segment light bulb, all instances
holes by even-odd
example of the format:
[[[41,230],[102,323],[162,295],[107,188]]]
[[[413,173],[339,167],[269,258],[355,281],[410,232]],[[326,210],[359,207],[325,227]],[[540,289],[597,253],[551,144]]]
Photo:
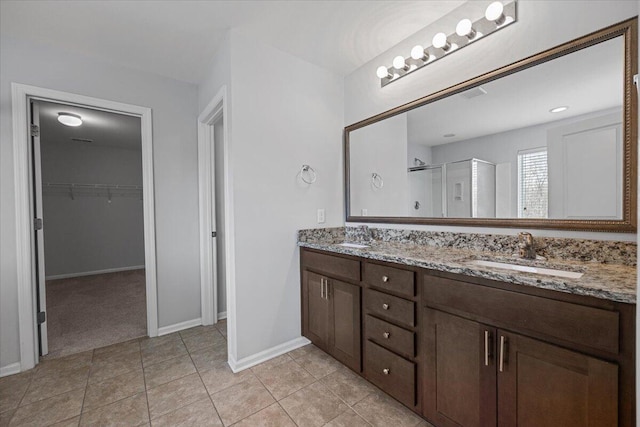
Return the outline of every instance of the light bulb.
[[[568,110],[569,107],[567,106],[562,106],[554,108],[553,108],[548,111],[552,113],[557,113],[562,112]]]
[[[446,34],[441,32],[442,33],[438,33],[432,38],[432,43],[435,48],[441,48],[445,50],[445,51],[449,49],[450,44],[447,40],[447,38]]]
[[[456,32],[458,36],[464,37],[465,36],[471,39],[475,36],[475,31],[472,26],[472,22],[468,19],[463,19],[457,24],[456,28]]]
[[[420,45],[417,45],[412,48],[411,53],[411,57],[415,60],[419,60],[428,61],[429,57],[429,55],[425,52],[424,47]]]
[[[390,74],[386,66],[381,66],[377,68],[376,74],[378,78],[382,79],[390,76]]]
[[[67,126],[76,127],[82,125],[82,121],[81,116],[75,114],[67,113],[58,113],[58,121],[63,124]]]
[[[497,25],[501,25],[506,20],[503,14],[504,10],[503,4],[499,1],[495,1],[488,6],[485,13],[485,17],[487,20],[495,22]]]
[[[396,56],[393,60],[393,67],[398,70],[401,70],[407,68],[406,61],[405,63],[405,58],[402,56]]]

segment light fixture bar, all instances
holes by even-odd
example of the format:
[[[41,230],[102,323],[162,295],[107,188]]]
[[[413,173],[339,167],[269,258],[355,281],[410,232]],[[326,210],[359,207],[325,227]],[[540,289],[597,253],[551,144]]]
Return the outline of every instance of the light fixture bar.
[[[433,38],[430,46],[424,48],[420,45],[415,46],[408,57],[397,56],[393,59],[393,63],[390,67],[384,66],[377,67],[376,73],[383,87],[407,75],[459,50],[468,45],[510,25],[517,21],[516,6],[517,0],[488,2],[483,15],[475,18],[461,16],[458,24],[451,34],[447,35],[443,32],[437,33]],[[418,51],[422,50],[422,54]]]

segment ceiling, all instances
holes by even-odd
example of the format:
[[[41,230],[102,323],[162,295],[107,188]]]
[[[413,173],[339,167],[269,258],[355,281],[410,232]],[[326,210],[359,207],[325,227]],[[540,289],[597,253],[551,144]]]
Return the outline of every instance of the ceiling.
[[[94,146],[106,146],[122,148],[133,150],[141,150],[141,122],[139,117],[130,116],[103,111],[48,102],[38,101],[42,144],[76,144]],[[60,112],[76,114],[82,118],[83,124],[77,127],[72,127],[61,124],[57,119]],[[93,142],[75,141],[71,138],[89,139]]]
[[[622,36],[558,58],[480,86],[488,93],[470,99],[464,96],[472,90],[451,96],[408,112],[407,117],[409,143],[432,146],[464,140],[526,127],[617,107],[621,109],[623,101],[624,42]],[[550,109],[560,106],[568,106],[569,110],[559,113],[550,113]],[[445,134],[454,134],[454,137],[444,137]]]
[[[205,75],[211,61],[227,30],[233,28],[244,34],[341,75],[346,75],[462,4],[462,0],[403,1],[347,0],[272,1],[264,0],[240,1],[66,1],[24,1],[2,0],[0,4],[0,35],[56,46],[121,65],[151,72],[183,81],[199,83]]]

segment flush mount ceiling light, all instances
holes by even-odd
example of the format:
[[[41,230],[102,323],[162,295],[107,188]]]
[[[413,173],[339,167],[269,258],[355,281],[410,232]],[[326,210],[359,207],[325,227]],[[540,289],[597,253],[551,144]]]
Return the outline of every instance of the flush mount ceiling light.
[[[568,110],[569,107],[567,106],[558,106],[560,107],[556,107],[549,110],[550,113],[557,113],[562,112]]]
[[[67,126],[76,127],[82,125],[83,122],[81,116],[75,114],[69,113],[65,113],[62,112],[58,113],[58,121],[62,124]]]
[[[488,2],[483,15],[479,16],[458,17],[458,23],[454,32],[448,35],[444,32],[439,32],[434,35],[431,41],[431,46],[424,47],[420,45],[413,46],[409,57],[397,56],[393,59],[391,67],[382,65],[377,68],[376,74],[380,81],[382,87],[408,74],[452,53],[501,29],[516,21],[516,0],[506,0],[500,1]]]

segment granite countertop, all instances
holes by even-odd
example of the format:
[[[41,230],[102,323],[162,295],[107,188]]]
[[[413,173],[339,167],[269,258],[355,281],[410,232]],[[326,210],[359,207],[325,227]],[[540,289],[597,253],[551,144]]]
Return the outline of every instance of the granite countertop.
[[[550,259],[542,261],[531,261],[509,256],[504,253],[423,245],[409,242],[374,241],[367,244],[368,248],[356,248],[340,246],[345,240],[335,236],[325,236],[321,238],[305,241],[298,241],[298,246],[382,261],[477,277],[569,293],[594,297],[618,302],[636,304],[636,266],[619,264],[558,259]],[[487,260],[579,272],[585,273],[580,279],[574,279],[481,266],[472,264],[472,260]]]

